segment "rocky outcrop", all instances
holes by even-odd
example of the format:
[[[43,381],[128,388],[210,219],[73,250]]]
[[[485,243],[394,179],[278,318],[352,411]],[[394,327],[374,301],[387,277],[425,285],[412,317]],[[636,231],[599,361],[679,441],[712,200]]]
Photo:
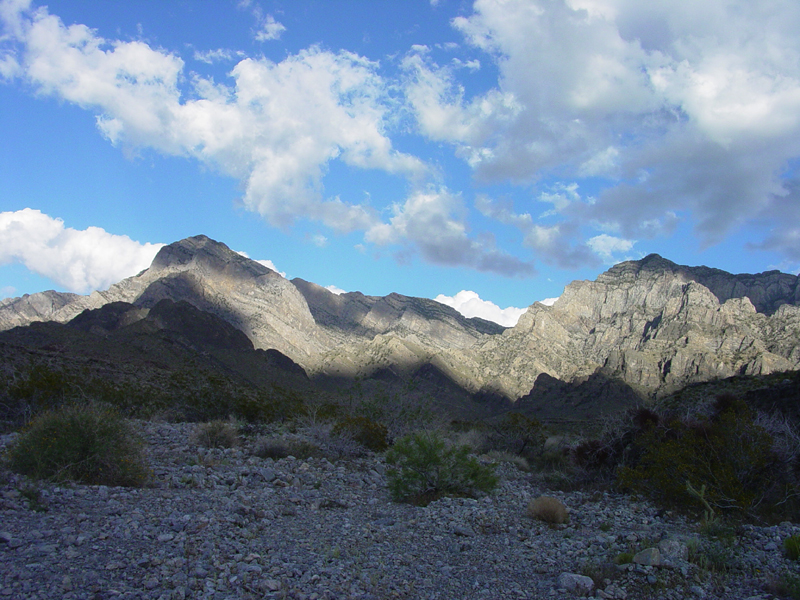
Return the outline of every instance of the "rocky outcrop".
[[[572,282],[552,307],[534,303],[514,328],[484,342],[473,355],[482,368],[483,385],[515,398],[529,392],[541,372],[565,381],[575,381],[600,370],[608,376],[618,378],[645,396],[665,394],[689,383],[742,374],[765,374],[800,367],[800,308],[794,305],[798,278],[775,273],[736,276],[709,269],[680,267],[653,254],[640,261],[620,263],[593,281]],[[758,311],[749,297],[753,296],[764,307],[780,306],[770,314]],[[701,279],[715,287],[716,293],[697,280]]]

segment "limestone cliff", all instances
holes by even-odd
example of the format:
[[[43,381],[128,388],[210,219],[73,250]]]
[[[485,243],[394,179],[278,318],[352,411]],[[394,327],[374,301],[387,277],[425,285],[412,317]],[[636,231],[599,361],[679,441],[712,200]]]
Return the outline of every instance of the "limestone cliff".
[[[536,303],[524,314],[517,325],[498,338],[487,339],[474,353],[481,366],[482,385],[516,398],[529,392],[540,373],[546,373],[563,381],[573,381],[598,371],[620,379],[646,396],[667,393],[690,383],[741,374],[763,374],[800,367],[800,310],[797,306],[797,277],[773,272],[756,275],[733,275],[705,268],[680,267],[654,254],[641,260],[620,263],[593,281],[572,282],[552,307]],[[764,312],[758,312],[751,298],[758,302]]]

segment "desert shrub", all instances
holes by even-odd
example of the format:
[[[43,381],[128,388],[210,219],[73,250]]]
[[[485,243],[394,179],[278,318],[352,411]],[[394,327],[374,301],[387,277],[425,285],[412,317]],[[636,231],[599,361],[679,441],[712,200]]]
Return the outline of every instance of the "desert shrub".
[[[468,446],[448,446],[441,436],[433,432],[417,432],[406,436],[397,441],[387,453],[386,461],[390,466],[387,470],[387,478],[390,492],[394,500],[423,504],[447,495],[473,496],[478,492],[490,492],[497,484],[498,480],[490,466],[482,465],[474,456],[470,456]]]
[[[125,420],[111,408],[93,404],[83,405],[70,405],[40,414],[26,426],[10,449],[8,459],[12,470],[38,479],[73,480],[89,484],[106,485],[139,486],[145,482],[149,473],[141,449],[141,443]]]
[[[714,573],[720,573],[732,570],[736,567],[736,562],[732,546],[728,541],[713,539],[708,539],[698,540],[689,540],[688,547],[688,560],[696,565],[702,570]]]
[[[634,440],[639,455],[634,465],[621,467],[617,479],[623,487],[643,493],[667,503],[685,507],[698,507],[698,490],[703,489],[702,505],[715,511],[752,511],[762,504],[775,488],[771,466],[774,461],[771,435],[753,422],[753,414],[742,402],[730,403],[727,399],[719,403],[725,410],[700,421],[688,422],[675,419],[665,424],[650,427]]]
[[[542,448],[545,438],[542,425],[536,420],[519,413],[509,413],[500,421],[492,426],[486,434],[486,450],[497,450],[509,452],[522,456],[533,457],[539,454]]]
[[[785,572],[778,578],[774,578],[768,583],[766,590],[782,598],[790,598],[793,600],[800,600],[800,576],[789,572]]]
[[[508,463],[513,465],[521,471],[528,472],[531,470],[529,462],[525,457],[510,453],[494,450],[485,455],[491,460],[500,463]]]
[[[195,429],[192,436],[194,442],[202,446],[209,448],[232,448],[238,445],[239,441],[239,433],[236,424],[228,421],[217,420],[206,423],[199,424]]]
[[[274,460],[278,460],[290,456],[303,460],[323,456],[319,447],[307,441],[294,439],[280,438],[267,438],[259,441],[253,450],[253,454],[261,458],[269,458]]]
[[[800,557],[800,535],[792,535],[784,540],[783,546],[787,557],[791,560],[797,561]]]
[[[540,496],[529,503],[527,509],[528,516],[535,519],[543,521],[549,524],[562,524],[567,521],[569,517],[567,509],[562,502],[556,498],[548,496]]]
[[[332,433],[335,436],[347,434],[355,441],[372,451],[379,452],[386,450],[388,447],[387,437],[388,433],[387,427],[364,416],[351,416],[338,421],[333,428]]]
[[[633,562],[634,554],[631,552],[622,552],[614,558],[613,562],[618,565],[622,565],[629,564]]]
[[[225,409],[231,411],[248,422],[263,422],[272,423],[289,421],[306,415],[308,408],[300,395],[290,390],[284,389],[278,386],[273,386],[271,390],[261,392],[256,395],[240,394],[224,405]]]

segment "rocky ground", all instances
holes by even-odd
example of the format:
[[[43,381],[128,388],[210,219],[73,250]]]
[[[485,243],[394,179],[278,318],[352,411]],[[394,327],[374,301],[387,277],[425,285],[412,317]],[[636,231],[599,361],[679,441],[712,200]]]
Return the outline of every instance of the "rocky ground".
[[[253,455],[246,444],[234,449],[205,449],[192,442],[193,425],[139,422],[154,474],[152,486],[140,489],[76,485],[37,484],[7,472],[0,473],[0,599],[162,599],[189,598],[221,600],[231,598],[359,599],[409,598],[440,599],[559,598],[579,595],[637,600],[650,598],[767,599],[777,597],[775,583],[786,573],[800,574],[800,569],[782,553],[783,539],[800,531],[800,526],[787,523],[772,527],[742,526],[725,542],[699,534],[697,524],[628,497],[596,492],[561,492],[549,490],[540,479],[509,464],[498,465],[501,482],[494,494],[478,499],[441,499],[424,508],[391,502],[386,489],[382,459],[378,456],[332,463],[324,459],[262,459]],[[570,523],[553,527],[525,515],[528,501],[543,494],[558,497],[570,510]],[[625,552],[636,559],[619,567],[613,561]]]

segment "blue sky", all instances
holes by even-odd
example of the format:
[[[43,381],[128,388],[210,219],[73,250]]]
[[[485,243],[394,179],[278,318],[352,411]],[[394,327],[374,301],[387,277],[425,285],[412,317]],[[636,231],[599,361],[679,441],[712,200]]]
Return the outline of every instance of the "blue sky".
[[[117,2],[0,0],[0,298],[51,289],[88,293],[145,269],[160,246],[201,232],[287,274],[341,290],[440,298],[467,313],[510,323],[533,301],[555,297],[573,279],[592,279],[616,262],[656,252],[681,264],[704,264],[734,272],[800,269],[800,37],[800,5],[794,0],[768,2],[591,0],[219,1],[174,0]]]

